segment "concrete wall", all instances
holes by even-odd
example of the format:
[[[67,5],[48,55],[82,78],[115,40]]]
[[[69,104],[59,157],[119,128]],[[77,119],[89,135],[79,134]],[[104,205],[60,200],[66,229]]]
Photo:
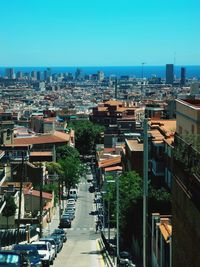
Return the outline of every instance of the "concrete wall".
[[[191,200],[182,189],[176,179],[174,177],[173,181],[172,200],[173,205],[172,209],[173,229],[173,242],[172,240],[173,248],[173,266],[176,267],[200,267],[200,255],[199,251],[200,245],[200,229],[199,225],[200,221],[200,213],[195,206]]]

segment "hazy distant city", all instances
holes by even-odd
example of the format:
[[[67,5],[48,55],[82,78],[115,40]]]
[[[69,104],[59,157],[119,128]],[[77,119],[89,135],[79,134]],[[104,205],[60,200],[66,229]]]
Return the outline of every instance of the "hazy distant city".
[[[199,49],[200,37],[198,31],[200,24],[199,16],[200,2],[195,0],[134,1],[130,0],[73,1],[53,0],[43,1],[35,0],[1,1],[0,68],[0,267],[59,267],[63,266],[88,267],[200,267],[200,261],[200,87],[200,56]]]

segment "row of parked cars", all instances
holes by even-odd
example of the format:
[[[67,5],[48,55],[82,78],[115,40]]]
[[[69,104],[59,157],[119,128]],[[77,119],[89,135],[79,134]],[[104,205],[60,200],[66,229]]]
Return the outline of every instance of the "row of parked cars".
[[[71,226],[71,224],[74,218],[75,218],[76,204],[77,197],[77,193],[73,195],[75,196],[70,198],[69,198],[67,202],[67,204],[63,213],[60,220],[59,228],[70,228]],[[75,190],[74,192],[76,192]]]
[[[41,238],[38,241],[34,241],[30,244],[19,244],[13,245],[12,250],[7,250],[0,251],[0,266],[3,267],[40,267],[46,266],[49,267],[54,261],[58,254],[62,249],[63,243],[67,241],[67,236],[65,230],[61,229],[55,229],[51,235],[47,237]]]

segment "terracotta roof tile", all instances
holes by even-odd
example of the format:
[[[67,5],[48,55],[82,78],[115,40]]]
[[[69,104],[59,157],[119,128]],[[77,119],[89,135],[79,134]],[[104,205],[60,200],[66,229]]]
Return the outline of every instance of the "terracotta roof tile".
[[[15,138],[14,141],[14,145],[25,144],[37,144],[54,143],[65,142],[69,141],[70,137],[70,135],[68,134],[56,131],[55,130],[54,134],[47,134],[33,137],[27,138]]]
[[[122,167],[120,166],[116,166],[112,167],[109,167],[105,168],[105,172],[109,172],[112,171],[110,172],[115,171],[121,171],[122,169]]]
[[[29,190],[25,189],[24,191],[24,195],[31,195],[36,197],[40,197],[40,191],[36,190]],[[42,198],[49,199],[51,200],[53,196],[51,193],[43,192],[42,193]]]
[[[121,156],[116,156],[118,157],[114,157],[107,159],[103,160],[99,162],[98,163],[98,164],[100,168],[104,168],[110,166],[121,163]]]

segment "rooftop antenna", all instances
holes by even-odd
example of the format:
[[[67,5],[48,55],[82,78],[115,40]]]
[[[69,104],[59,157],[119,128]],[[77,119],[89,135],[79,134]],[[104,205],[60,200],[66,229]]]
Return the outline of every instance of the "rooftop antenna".
[[[144,77],[144,65],[147,63],[143,62],[141,63],[142,67],[142,81]]]
[[[144,71],[144,65],[147,63],[143,62],[141,63],[142,67],[142,76],[141,89],[143,92],[143,85]]]

